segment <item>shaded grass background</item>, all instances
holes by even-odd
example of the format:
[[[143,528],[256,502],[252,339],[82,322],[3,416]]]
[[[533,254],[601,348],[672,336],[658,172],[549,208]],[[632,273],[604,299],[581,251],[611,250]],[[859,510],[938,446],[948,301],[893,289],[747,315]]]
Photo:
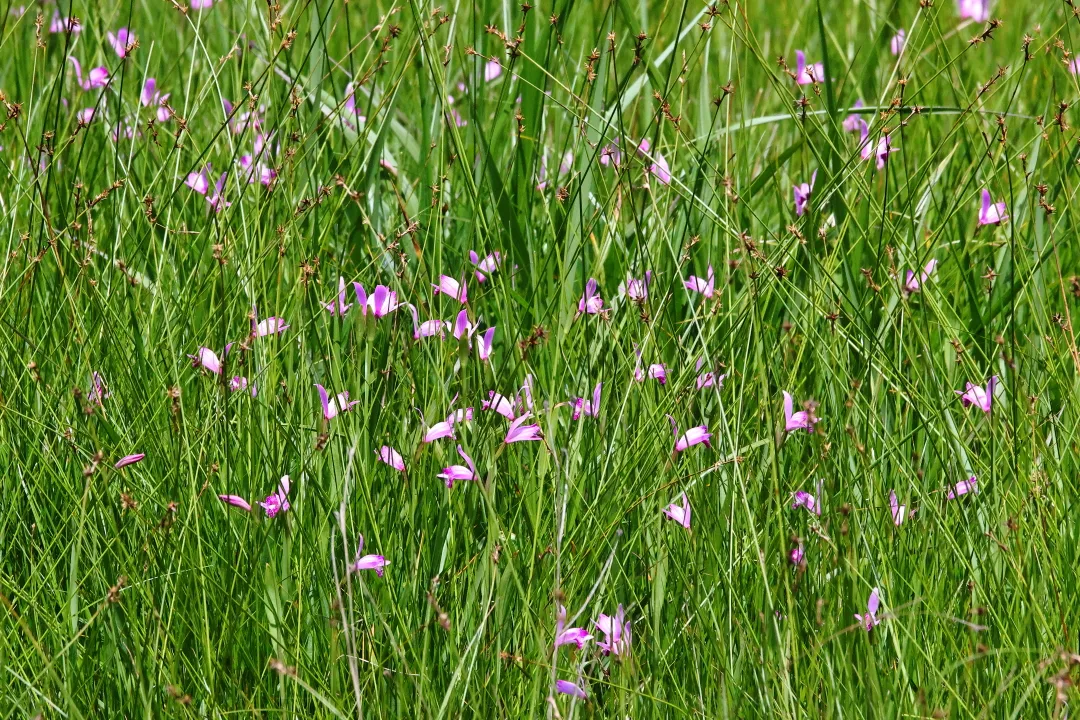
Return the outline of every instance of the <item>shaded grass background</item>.
[[[0,591],[0,706],[11,716],[446,715],[753,716],[1026,715],[1065,712],[1076,644],[1076,350],[1073,326],[1075,132],[1053,118],[1078,92],[1055,41],[1071,50],[1075,22],[1067,8],[1025,2],[994,11],[1006,21],[984,44],[967,44],[984,26],[961,23],[952,4],[731,4],[643,3],[467,4],[435,6],[313,2],[282,6],[227,2],[185,16],[162,2],[68,9],[84,21],[80,36],[48,35],[35,50],[34,8],[1,20],[0,82],[11,114],[2,133],[7,236],[2,272]],[[480,366],[451,343],[413,342],[407,313],[365,328],[355,312],[340,321],[322,311],[339,278],[391,285],[426,317],[451,318],[457,307],[429,293],[431,279],[464,271],[472,250],[504,252],[507,262],[486,285],[470,282],[470,311],[498,328],[492,363]],[[415,453],[426,420],[520,387],[531,372],[547,442],[499,449],[505,422],[484,412],[460,436],[489,482],[446,489],[434,474],[457,459],[449,442]],[[275,188],[228,182],[229,210],[214,216],[182,180],[209,160],[221,172],[252,147],[253,133],[231,134],[221,100],[243,105],[254,95],[277,139]],[[625,603],[634,626],[633,658],[622,664],[551,649],[557,597],[584,621]],[[258,340],[228,363],[258,384],[258,398],[231,393],[191,368],[185,354],[245,337],[252,305],[293,324],[283,338]],[[874,136],[888,127],[899,150],[878,173],[838,125],[860,97]],[[226,491],[261,500],[287,472],[293,479],[292,510],[271,521],[226,510],[213,496]],[[782,438],[781,390],[818,401],[822,433]],[[961,408],[952,390],[997,373],[1005,390],[991,417]],[[828,63],[826,84],[799,89],[776,65],[799,48]],[[713,452],[697,448],[673,462],[667,414],[714,431]],[[392,562],[384,579],[342,576],[358,535]],[[137,93],[151,75],[181,118],[148,131]],[[313,382],[348,391],[362,404],[323,430]],[[565,402],[600,381],[606,384],[601,418],[571,424]],[[83,93],[72,80],[67,54],[112,71],[109,89]],[[673,167],[671,186],[647,178],[632,148],[645,136]],[[613,317],[573,319],[586,278],[598,278]],[[579,668],[589,680],[590,703],[548,702],[553,676],[573,680]],[[880,586],[888,618],[869,638],[853,625],[872,587]],[[634,346],[671,369],[667,385],[633,383]],[[975,228],[981,187],[1008,203],[1008,224]],[[695,512],[691,534],[662,520],[659,510],[685,489]],[[651,269],[655,278],[643,310],[618,297],[618,283]],[[789,509],[791,491],[825,483],[822,519]],[[902,275],[936,256],[939,270],[922,294],[902,296]],[[121,24],[133,28],[141,47],[120,63],[103,38]],[[341,111],[348,81],[368,77],[356,100],[369,120],[356,132]],[[721,391],[695,391],[698,356],[731,374]],[[680,280],[714,265],[716,300],[688,296]],[[790,186],[819,171],[809,214],[794,218]],[[102,411],[85,412],[91,371],[102,372],[112,393]],[[383,442],[399,448],[410,466],[405,478],[373,460]],[[981,493],[946,504],[942,487],[977,474]],[[889,489],[919,510],[901,529],[890,523]],[[112,125],[137,113],[142,137],[113,142]],[[602,145],[626,138],[618,171],[598,164]],[[899,63],[887,50],[894,28],[906,27],[910,43]],[[785,556],[799,537],[806,548],[806,569],[791,569]],[[96,105],[99,119],[75,134],[74,110]],[[110,463],[136,450],[148,459],[119,472]],[[482,80],[487,57],[506,65],[497,82]],[[575,154],[570,173],[553,177],[566,150]],[[550,186],[535,190],[542,160]],[[467,125],[453,123],[447,94]]]

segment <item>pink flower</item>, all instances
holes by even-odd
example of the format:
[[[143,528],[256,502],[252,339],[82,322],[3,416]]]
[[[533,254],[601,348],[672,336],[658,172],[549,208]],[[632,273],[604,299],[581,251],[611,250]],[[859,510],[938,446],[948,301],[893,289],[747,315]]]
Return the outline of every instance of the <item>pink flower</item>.
[[[903,50],[906,43],[906,33],[904,29],[900,28],[890,41],[890,52],[895,56],[899,56]]]
[[[969,493],[978,494],[977,481],[977,476],[972,476],[967,480],[963,480],[958,482],[951,488],[947,490],[947,499],[951,500]]]
[[[802,429],[812,433],[814,424],[820,421],[818,418],[814,417],[807,411],[793,412],[793,400],[791,395],[787,391],[783,391],[784,402],[785,428],[786,432],[790,432]]]
[[[600,163],[604,166],[618,167],[621,163],[621,151],[619,145],[619,139],[617,138],[601,149],[600,158]]]
[[[134,33],[130,33],[126,27],[121,27],[115,34],[110,31],[107,34],[108,41],[116,53],[121,58],[127,57],[127,48],[131,43],[135,41]]]
[[[69,56],[68,59],[74,67],[76,74],[78,84],[83,90],[87,90],[105,87],[109,81],[109,75],[106,67],[97,67],[90,70],[85,80],[83,80],[81,66],[75,58]]]
[[[908,270],[903,288],[905,292],[909,294],[919,292],[922,285],[928,280],[930,275],[934,272],[937,263],[936,259],[931,259],[926,265],[923,271],[919,277],[916,276],[914,271]]]
[[[333,398],[329,398],[327,390],[320,384],[316,383],[315,386],[318,392],[323,411],[324,417],[328,422],[340,413],[349,411],[353,406],[357,405],[361,401],[355,401],[349,402],[349,392],[343,391]]]
[[[667,162],[662,155],[656,152],[654,161],[646,169],[646,173],[654,176],[662,184],[669,185],[671,180],[670,170]],[[649,152],[651,148],[651,142],[646,138],[642,139],[637,148],[638,154],[648,159],[650,157]]]
[[[799,566],[804,562],[805,554],[803,546],[800,541],[788,554],[788,558],[791,564],[795,566]]]
[[[556,690],[559,694],[566,694],[579,699],[587,700],[588,696],[581,684],[580,679],[577,683],[566,680],[557,680],[555,684]]]
[[[575,317],[585,314],[603,314],[603,301],[599,293],[597,281],[593,278],[589,278],[586,284],[585,292],[579,300],[578,309]]]
[[[477,338],[478,352],[478,356],[481,361],[489,361],[493,348],[493,340],[496,329],[493,325]]]
[[[390,466],[394,469],[400,472],[404,472],[406,468],[402,456],[392,447],[384,445],[376,454],[382,462]]]
[[[713,269],[710,263],[707,270],[707,277],[704,279],[691,275],[684,281],[684,285],[688,290],[702,294],[705,297],[710,299],[714,296],[715,278]]]
[[[711,447],[710,443],[711,435],[708,431],[707,425],[703,425],[690,428],[686,433],[679,437],[677,423],[671,415],[667,415],[674,435],[677,439],[674,449],[675,453],[682,452],[695,445],[699,444],[703,444],[707,447]]]
[[[493,410],[504,417],[511,421],[515,419],[514,404],[510,399],[503,395],[499,394],[494,391],[488,391],[489,400],[482,402],[481,407],[485,410]]]
[[[644,382],[645,378],[657,380],[661,385],[665,385],[667,380],[667,368],[661,363],[653,363],[646,370],[642,370],[639,364],[635,369],[635,379],[639,382]]]
[[[267,317],[260,321],[258,311],[252,307],[252,338],[264,338],[270,335],[280,335],[290,327],[282,317]]]
[[[440,275],[439,284],[432,286],[436,295],[440,293],[454,299],[463,304],[467,302],[467,287],[464,278],[460,281],[445,275]]]
[[[896,152],[898,148],[893,147],[890,136],[886,134],[878,138],[876,144],[869,141],[869,132],[868,128],[863,128],[862,132],[860,153],[863,160],[868,160],[872,158],[876,158],[876,165],[878,170],[882,170],[886,163],[889,154]]]
[[[452,489],[454,481],[474,481],[480,479],[472,459],[469,455],[465,453],[460,443],[457,447],[457,452],[466,462],[468,466],[454,465],[443,468],[443,472],[436,476],[444,480],[448,489]]]
[[[859,132],[864,135],[868,129],[868,124],[858,113],[851,113],[843,121],[842,125],[844,132]],[[853,104],[852,109],[859,109],[864,107],[863,101],[859,99]]]
[[[230,379],[228,385],[230,392],[235,392],[245,390],[249,388],[249,382],[247,378],[243,376],[235,376]],[[253,382],[250,386],[250,392],[252,397],[257,397],[257,389]]]
[[[290,508],[288,497],[290,487],[290,479],[288,475],[284,475],[279,482],[278,489],[273,493],[267,497],[265,501],[259,503],[263,508],[268,518],[274,518],[278,512],[287,512]]]
[[[349,572],[359,572],[365,570],[374,570],[377,576],[381,578],[384,574],[384,568],[390,564],[382,555],[367,555],[361,556],[364,545],[364,539],[361,534],[359,537],[358,546],[353,562],[349,568]]]
[[[339,276],[339,281],[338,286],[339,290],[336,298],[322,305],[331,315],[343,317],[353,305],[346,303],[346,284],[343,277]]]
[[[876,615],[880,605],[879,594],[879,590],[875,587],[872,591],[869,598],[867,606],[867,612],[865,615],[855,614],[855,618],[868,632],[881,622]]]
[[[896,496],[895,491],[891,491],[889,496],[891,513],[894,524],[898,527],[902,525],[907,518],[914,514],[914,510],[909,515],[906,505],[899,504]]]
[[[821,504],[821,498],[823,494],[823,480],[818,480],[816,487],[817,497],[810,493],[802,490],[794,492],[792,495],[793,500],[792,505],[792,509],[803,507],[810,513],[820,516],[822,511]]]
[[[531,418],[531,413],[526,413],[513,420],[504,441],[505,445],[516,442],[542,440],[543,436],[539,424],[524,424],[527,420]]]
[[[84,125],[88,125],[92,122],[95,115],[95,108],[89,107],[81,110],[76,113],[76,120],[78,124]]]
[[[965,391],[954,391],[961,398],[963,407],[975,406],[982,410],[986,413],[990,413],[992,409],[993,397],[998,380],[997,376],[992,376],[989,380],[985,389],[974,385],[970,382],[966,383]]]
[[[126,455],[117,462],[114,467],[118,470],[122,468],[142,461],[145,457],[145,453],[136,453],[134,454]]]
[[[597,645],[605,655],[625,656],[629,655],[631,640],[631,621],[625,621],[625,612],[623,607],[620,603],[615,616],[600,614],[595,622],[596,627],[604,636],[604,641],[598,641]]]
[[[355,118],[361,124],[366,123],[366,118],[362,113],[362,108],[356,104],[354,85],[351,81],[345,88],[344,112]]]
[[[501,255],[498,251],[488,254],[485,258],[481,259],[475,250],[470,250],[469,254],[471,263],[477,268],[474,274],[478,281],[482,283],[486,281],[487,275],[492,273],[501,265]]]
[[[49,29],[50,33],[56,34],[63,33],[79,34],[82,28],[78,19],[73,17],[62,18],[58,10],[54,10]]]
[[[716,375],[710,370],[698,375],[696,382],[697,389],[700,390],[713,387],[722,388],[727,374]],[[699,371],[704,363],[704,358],[699,358],[696,363],[695,371]]]
[[[825,73],[823,63],[816,63],[808,66],[805,59],[805,54],[800,50],[796,50],[796,59],[797,63],[796,72],[796,83],[800,85],[812,84],[816,82],[823,82]]]
[[[208,163],[205,168],[196,173],[189,173],[185,181],[186,185],[199,194],[206,195],[209,190],[209,179],[208,174],[211,170],[211,165]]]
[[[216,353],[208,348],[204,347],[200,347],[195,355],[188,355],[192,360],[192,367],[197,368],[202,368],[212,373],[220,375],[222,372],[222,364]]]
[[[989,0],[958,0],[958,13],[961,18],[969,18],[978,23],[985,22],[990,18]]]
[[[663,514],[671,520],[681,525],[687,530],[691,530],[691,508],[684,491],[681,495],[682,502],[682,506],[673,503],[663,510]]]
[[[97,371],[92,371],[92,378],[91,387],[87,394],[87,401],[100,407],[103,400],[111,397],[111,393],[108,388],[103,378]]]
[[[377,285],[369,297],[365,291],[363,285],[354,281],[353,285],[358,304],[365,317],[369,312],[377,319],[384,317],[402,305],[398,302],[396,292],[384,285]]]
[[[651,281],[651,271],[646,271],[645,275],[643,279],[636,279],[628,275],[625,285],[625,295],[632,301],[639,304],[644,303],[648,296],[648,287]]]
[[[993,224],[997,225],[1004,221],[1009,219],[1004,202],[993,203],[989,192],[985,187],[982,191],[982,203],[978,219],[978,226]]]
[[[492,59],[485,64],[484,69],[484,78],[485,82],[491,82],[501,76],[502,72],[502,67],[498,60]]]
[[[439,439],[449,437],[454,438],[452,423],[444,421],[435,424],[430,427],[423,438],[423,443],[427,444]]]
[[[565,628],[566,616],[566,608],[560,604],[557,611],[557,620],[555,640],[554,646],[557,648],[563,645],[573,644],[580,650],[589,639],[592,639],[592,635],[584,628],[579,627]]]
[[[471,338],[477,328],[469,322],[467,309],[462,308],[458,314],[452,326],[452,333],[455,339],[461,339],[462,337]]]
[[[140,104],[145,107],[156,107],[156,120],[160,123],[165,123],[171,119],[171,114],[168,108],[164,106],[170,96],[170,93],[161,94],[156,90],[156,79],[151,77],[146,80],[140,96]]]
[[[794,197],[795,211],[797,216],[802,216],[805,212],[814,185],[816,180],[816,170],[815,170],[809,183],[798,184],[794,186]]]
[[[237,507],[249,512],[252,510],[251,506],[244,498],[234,495],[222,494],[218,496],[221,501],[230,506]]]
[[[591,401],[584,398],[575,398],[571,403],[573,408],[572,419],[577,421],[582,415],[594,417],[598,417],[601,398],[602,383],[597,382],[593,392]]]
[[[419,322],[418,314],[415,306],[408,304],[413,322],[413,338],[418,339],[435,336],[442,337],[446,329],[450,327],[450,324],[444,321],[436,319],[427,320],[423,322]]]

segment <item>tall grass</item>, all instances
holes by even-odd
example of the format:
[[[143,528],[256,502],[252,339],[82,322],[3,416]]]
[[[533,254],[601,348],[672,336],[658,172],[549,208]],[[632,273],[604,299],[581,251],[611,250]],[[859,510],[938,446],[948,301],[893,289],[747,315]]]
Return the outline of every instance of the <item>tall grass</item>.
[[[1071,3],[997,2],[987,23],[960,17],[953,2],[539,3],[219,2],[200,10],[169,0],[111,5],[63,1],[5,10],[0,22],[0,83],[5,105],[0,202],[7,224],[0,278],[0,704],[4,717],[888,717],[1066,717],[1076,697],[1079,535],[1076,460],[1080,364],[1072,318],[1080,295],[1075,219],[1077,76],[1070,72],[1077,23]],[[387,285],[424,320],[454,321],[463,304],[431,290],[441,275],[466,279],[473,338],[415,338],[409,310],[365,316],[347,284],[348,314],[327,313],[340,281]],[[508,421],[480,405],[493,390],[524,406],[527,383],[544,440],[504,444]],[[628,653],[604,654],[597,619],[623,606],[632,630]],[[595,637],[582,648],[554,647],[558,606]],[[955,391],[999,377],[990,413],[963,404]],[[478,479],[447,486],[435,475],[460,460],[457,445],[475,461]],[[421,442],[429,427],[464,407],[475,412],[449,439]],[[667,414],[682,432],[707,424],[712,441],[677,453]],[[388,560],[384,575],[349,571],[361,533],[365,550]],[[109,71],[108,86],[81,89],[68,58]],[[359,403],[327,422],[314,383]],[[982,188],[1006,206],[1007,222],[979,225]],[[787,433],[782,392],[819,423]],[[268,518],[260,505],[290,475],[289,509]],[[689,531],[661,513],[684,492],[693,511]],[[572,420],[573,402],[600,384],[599,413]],[[597,280],[604,313],[576,313],[589,278]],[[252,320],[276,316],[290,324],[283,334],[252,338]],[[867,143],[895,148],[879,170],[849,116],[865,121]],[[139,39],[120,57],[106,35],[123,26]],[[220,376],[190,361],[204,346],[223,360]],[[797,85],[796,49],[824,67]],[[805,213],[796,215],[792,188],[815,177]],[[859,620],[875,587],[882,601],[871,632]],[[502,262],[479,283],[468,252]],[[49,32],[54,15],[81,19],[80,32]],[[647,300],[631,300],[626,285],[650,272]],[[405,473],[378,461],[384,444],[402,453]],[[238,163],[251,155],[268,182],[250,182]],[[492,357],[480,360],[478,336],[496,326]],[[938,266],[913,292],[907,276],[933,260]],[[715,272],[711,298],[684,285]],[[579,684],[588,700],[555,691],[557,679]],[[139,101],[148,77],[168,100]],[[185,182],[210,163],[204,195]],[[218,501],[222,493],[247,500],[251,513]],[[907,31],[901,56],[889,51],[898,28]],[[820,514],[792,504],[809,491]],[[895,524],[890,490],[909,513]],[[117,470],[116,460],[135,452],[146,459]],[[974,475],[978,492],[955,492]],[[706,371],[724,381],[698,387]]]

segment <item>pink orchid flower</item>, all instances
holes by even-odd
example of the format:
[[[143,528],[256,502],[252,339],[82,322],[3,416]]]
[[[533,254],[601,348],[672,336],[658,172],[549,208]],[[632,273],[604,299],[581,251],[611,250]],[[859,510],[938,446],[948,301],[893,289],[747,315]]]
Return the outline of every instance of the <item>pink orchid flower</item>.
[[[711,447],[710,441],[712,437],[708,430],[707,425],[703,425],[690,428],[686,433],[679,437],[678,428],[675,419],[670,415],[665,415],[669,420],[672,430],[673,436],[677,438],[674,449],[675,453],[682,452],[695,445],[703,444],[707,447]]]
[[[236,495],[222,494],[218,496],[219,500],[228,505],[239,508],[248,512],[252,510],[251,505],[243,498]]]
[[[623,657],[629,655],[631,642],[631,621],[625,621],[625,612],[623,607],[620,603],[615,616],[600,614],[595,622],[596,627],[604,636],[604,641],[598,641],[597,645],[605,655],[612,655]]]
[[[441,293],[463,304],[467,303],[467,286],[464,278],[460,281],[445,275],[440,275],[439,281],[438,285],[433,284],[434,292],[436,295]]]
[[[470,250],[469,256],[472,264],[477,268],[474,272],[474,275],[478,281],[482,283],[486,281],[488,275],[494,273],[502,263],[501,254],[497,251],[489,254],[481,259],[475,250]]]
[[[823,493],[823,480],[818,480],[816,487],[817,497],[809,492],[801,490],[797,491],[792,494],[792,509],[803,507],[809,512],[818,516],[822,515],[821,500]]]
[[[980,23],[988,21],[990,16],[989,0],[958,0],[958,11],[960,18],[969,18],[975,22]]]
[[[49,32],[53,34],[67,33],[74,34],[79,34],[82,28],[78,18],[70,17],[65,18],[61,17],[58,10],[55,10],[50,23]]]
[[[543,435],[539,424],[524,424],[527,420],[531,418],[531,413],[525,413],[512,421],[503,443],[508,444],[518,442],[543,440]]]
[[[588,696],[581,684],[581,680],[574,682],[566,680],[557,680],[555,684],[556,691],[561,694],[565,694],[583,700],[588,700]]]
[[[282,334],[291,327],[289,326],[283,318],[272,316],[259,321],[258,316],[257,308],[253,306],[251,320],[251,337],[256,338]]]
[[[364,538],[360,534],[358,542],[358,547],[353,562],[349,568],[349,572],[359,572],[365,570],[374,570],[377,576],[381,578],[384,574],[384,569],[389,563],[384,556],[372,554],[361,556],[364,545]]]
[[[192,361],[192,367],[197,368],[202,368],[212,373],[219,375],[222,373],[222,364],[216,353],[210,349],[205,347],[200,347],[197,351],[195,355],[187,355]]]
[[[511,421],[515,419],[514,404],[511,400],[505,396],[494,391],[488,391],[489,400],[483,401],[481,406],[483,410],[493,410],[507,419]]]
[[[997,225],[1010,218],[1006,211],[1006,204],[1003,202],[993,203],[991,196],[988,190],[984,188],[982,191],[982,202],[979,214],[978,221],[978,226],[989,225]]]
[[[74,67],[78,84],[83,90],[87,90],[105,87],[109,81],[109,75],[106,67],[96,67],[90,70],[85,80],[83,79],[81,65],[75,58],[69,56],[68,59]]]
[[[791,395],[787,391],[783,391],[784,403],[785,427],[786,432],[790,432],[802,429],[804,429],[808,432],[813,432],[813,427],[815,423],[820,422],[818,418],[814,417],[807,411],[803,411],[793,412],[793,400]]]
[[[454,481],[474,481],[480,479],[471,456],[467,455],[460,444],[457,447],[457,452],[466,462],[468,466],[457,465],[453,465],[443,468],[443,472],[436,476],[444,480],[448,489],[452,489]]]
[[[937,263],[936,259],[931,259],[924,268],[920,276],[916,276],[914,271],[908,270],[906,274],[906,279],[903,288],[905,292],[909,294],[919,292],[922,286],[929,278],[936,268]]]
[[[804,52],[801,50],[796,50],[796,83],[800,85],[812,84],[816,82],[823,82],[825,73],[823,63],[815,63],[811,65],[807,65]]]
[[[81,110],[76,113],[76,122],[81,125],[90,125],[96,114],[95,108],[89,107]]]
[[[398,451],[391,447],[384,445],[376,454],[382,462],[388,465],[399,472],[404,472],[406,468],[403,458]]]
[[[900,28],[890,41],[890,51],[894,56],[898,56],[901,54],[906,43],[906,33],[904,29]]]
[[[122,59],[127,57],[127,48],[131,43],[135,41],[135,36],[125,27],[121,27],[115,34],[110,31],[106,33],[108,41],[118,56]]]
[[[379,320],[403,305],[398,301],[396,292],[384,285],[377,285],[369,296],[360,283],[354,281],[353,285],[358,304],[365,316],[370,313]]]
[[[416,307],[408,303],[413,322],[413,338],[416,340],[423,338],[437,336],[442,338],[445,332],[451,325],[444,321],[436,319],[430,319],[420,323]]]
[[[643,370],[639,365],[635,370],[635,380],[642,383],[646,378],[657,380],[661,385],[665,385],[667,381],[667,367],[661,363],[655,363],[648,366],[647,370]]]
[[[691,275],[684,281],[684,285],[688,290],[702,294],[706,298],[710,299],[714,296],[715,282],[715,277],[713,269],[710,263],[707,270],[707,277],[704,279]]]
[[[439,439],[449,437],[454,438],[452,423],[443,421],[435,424],[430,427],[423,438],[423,443],[427,444]]]
[[[877,616],[880,603],[879,593],[879,589],[875,587],[870,594],[867,606],[867,612],[865,615],[855,614],[854,617],[866,631],[870,631],[881,622]]]
[[[691,530],[691,508],[684,491],[681,495],[682,505],[672,503],[662,511],[665,516],[671,520],[679,524],[687,530]]]
[[[580,650],[589,639],[592,639],[592,635],[584,628],[579,627],[567,628],[565,626],[567,613],[565,607],[560,604],[557,610],[557,619],[555,641],[554,645],[556,648],[564,645],[573,644]]]
[[[493,348],[493,343],[496,327],[492,326],[477,338],[478,356],[481,361],[489,361]]]
[[[895,526],[899,527],[904,523],[907,518],[914,514],[914,510],[910,513],[907,512],[907,506],[899,503],[895,491],[891,490],[889,494],[891,515]]]
[[[91,380],[91,387],[87,394],[87,401],[102,407],[102,401],[111,397],[111,393],[108,388],[101,374],[93,370]]]
[[[646,173],[655,177],[662,185],[670,185],[671,179],[670,168],[665,158],[660,154],[656,153],[653,162],[646,167]],[[647,137],[642,139],[637,148],[638,154],[647,159],[651,158],[649,153],[651,148],[651,144]]]
[[[859,113],[851,113],[843,120],[842,127],[845,132],[858,132],[864,135],[868,129],[868,124]],[[863,101],[859,99],[852,105],[852,109],[860,109],[864,107]]]
[[[234,376],[229,380],[228,387],[231,392],[236,392],[246,390],[250,387],[250,393],[252,397],[257,397],[257,388],[254,383],[250,383],[246,377],[242,376]]]
[[[594,278],[589,278],[586,284],[585,292],[579,300],[578,309],[575,318],[583,314],[603,314],[603,300],[599,294],[598,283]]]
[[[336,298],[322,305],[332,316],[335,315],[342,317],[347,313],[352,306],[351,303],[346,303],[346,283],[343,277],[339,276],[338,286],[339,290]]]
[[[884,168],[890,154],[898,151],[898,148],[893,147],[890,135],[886,134],[878,138],[875,144],[869,138],[869,130],[868,127],[862,130],[860,154],[863,160],[869,160],[876,157],[876,166],[879,171]]]
[[[469,322],[468,313],[467,309],[462,308],[456,317],[451,329],[454,339],[469,338],[475,333],[477,326]]]
[[[493,81],[502,75],[502,67],[497,59],[493,59],[484,64],[484,78],[485,82],[491,82]]]
[[[985,388],[976,386],[969,382],[966,385],[965,391],[953,391],[960,396],[963,407],[976,406],[985,413],[990,413],[992,409],[993,398],[999,377],[995,375],[990,378]]]
[[[290,488],[290,479],[288,475],[284,475],[279,482],[279,485],[276,491],[270,495],[263,501],[259,503],[263,508],[268,518],[273,518],[280,512],[287,512],[290,508],[290,504],[288,499],[288,495]]]
[[[144,107],[156,107],[156,120],[160,123],[165,123],[171,119],[171,113],[163,104],[167,102],[170,96],[170,93],[161,94],[156,87],[156,79],[151,77],[146,79],[140,97],[140,104]]]
[[[321,384],[315,383],[318,392],[323,411],[324,417],[328,422],[343,412],[348,412],[354,406],[360,403],[360,401],[349,401],[349,395],[348,391],[343,391],[331,399],[328,394],[327,390]]]
[[[788,558],[790,563],[795,566],[799,566],[804,562],[805,556],[804,548],[801,542],[798,542],[794,548],[788,553]]]
[[[199,11],[206,9],[211,9],[214,0],[190,0],[190,7],[192,10]]]
[[[227,173],[222,173],[215,183],[213,193],[207,196],[207,200],[211,207],[215,212],[219,212],[223,209],[231,206],[231,202],[224,199],[223,192],[227,177]]]
[[[127,455],[120,459],[115,465],[115,469],[119,469],[142,461],[145,457],[145,453],[136,453]]]
[[[593,392],[591,401],[580,397],[574,399],[571,404],[573,408],[572,420],[577,420],[583,415],[593,417],[598,417],[601,398],[602,384],[598,382],[595,387]]]
[[[648,296],[648,287],[651,281],[651,271],[646,271],[643,279],[636,279],[629,275],[628,276],[624,287],[626,296],[633,302],[640,304],[644,303]],[[620,288],[621,292],[624,289]]]
[[[977,481],[977,476],[972,476],[967,480],[960,481],[947,490],[947,499],[952,500],[969,493],[974,494],[978,494]]]
[[[699,374],[696,380],[696,386],[699,391],[705,388],[715,387],[719,389],[723,387],[723,383],[727,376],[727,374],[716,375],[712,370]],[[698,358],[695,369],[696,371],[700,371],[704,363],[704,358]]]
[[[621,163],[621,152],[619,144],[620,140],[617,138],[601,149],[599,160],[603,166],[611,166],[617,168]]]
[[[797,216],[801,216],[805,213],[813,187],[816,181],[816,170],[815,170],[809,183],[798,184],[794,186],[794,197],[795,211]]]
[[[350,82],[345,86],[345,93],[344,110],[347,115],[356,119],[358,123],[362,124],[366,123],[366,118],[362,113],[362,108],[357,104],[355,96],[355,90],[354,83]],[[351,123],[348,124],[352,127]]]

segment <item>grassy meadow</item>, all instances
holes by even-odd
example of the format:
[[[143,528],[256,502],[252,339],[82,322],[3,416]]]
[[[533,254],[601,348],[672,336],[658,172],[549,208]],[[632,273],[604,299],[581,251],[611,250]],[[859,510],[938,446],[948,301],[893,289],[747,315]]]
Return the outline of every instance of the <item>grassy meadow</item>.
[[[1080,8],[1070,0],[722,1],[369,2],[334,0],[46,0],[24,5],[0,5],[0,539],[0,716],[15,718],[673,718],[1070,717],[1080,694],[1080,512],[1077,451],[1080,410],[1078,183],[1080,176]]]

